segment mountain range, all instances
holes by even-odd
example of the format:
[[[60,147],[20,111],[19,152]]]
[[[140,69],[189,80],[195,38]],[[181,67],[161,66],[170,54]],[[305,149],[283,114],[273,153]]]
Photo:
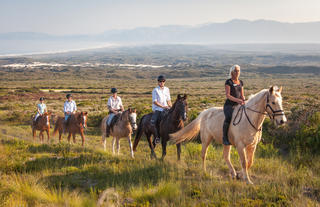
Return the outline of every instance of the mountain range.
[[[95,45],[100,45],[96,43],[113,43],[122,45],[135,44],[249,44],[260,43],[264,44],[273,43],[288,43],[292,44],[301,43],[320,43],[320,22],[291,23],[287,23],[268,20],[260,20],[252,21],[237,19],[222,23],[211,23],[194,26],[171,25],[155,27],[141,27],[132,29],[110,30],[104,32],[100,34],[90,35],[54,35],[41,33],[25,32],[0,33],[0,54],[7,53],[3,51],[16,52],[33,52],[41,49],[45,51],[63,49],[74,49],[76,44],[80,48],[86,48]]]

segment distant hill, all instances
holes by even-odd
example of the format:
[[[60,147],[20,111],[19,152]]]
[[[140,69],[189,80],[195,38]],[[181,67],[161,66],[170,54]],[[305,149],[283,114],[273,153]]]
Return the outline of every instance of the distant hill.
[[[252,21],[236,19],[225,23],[213,23],[195,26],[184,26],[174,25],[155,27],[144,27],[126,30],[112,30],[96,35],[79,35],[57,36],[40,33],[20,32],[22,33],[4,33],[0,34],[0,40],[7,40],[11,39],[22,40],[57,40],[92,41],[115,42],[152,43],[221,43],[225,44],[244,43],[306,43],[315,42],[320,43],[320,22],[294,23],[288,23],[266,20],[260,20]]]
[[[175,43],[184,44],[245,44],[260,43],[264,44],[275,43],[288,43],[292,44],[303,43],[320,43],[320,22],[292,23],[288,23],[266,20],[260,20],[252,21],[235,19],[231,21],[223,23],[215,23],[193,26],[188,26],[172,25],[156,27],[143,27],[125,30],[110,30],[101,34],[93,35],[75,35],[59,36],[40,33],[21,32],[13,33],[0,33],[0,54],[5,54],[17,52],[17,53],[34,52],[38,51],[41,52],[53,50],[62,50],[82,48],[86,48],[99,45],[99,43],[114,43],[126,45],[131,44],[171,44]]]

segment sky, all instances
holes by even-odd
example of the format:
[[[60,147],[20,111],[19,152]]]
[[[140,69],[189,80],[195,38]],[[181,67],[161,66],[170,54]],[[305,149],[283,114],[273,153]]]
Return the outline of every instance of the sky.
[[[196,25],[216,22],[225,22],[235,19],[257,20],[259,19],[274,20],[284,22],[301,22],[320,21],[320,0],[0,0],[0,33],[13,32],[38,32],[59,35],[86,34],[96,34],[113,29],[130,29],[138,27],[155,27],[163,25]]]

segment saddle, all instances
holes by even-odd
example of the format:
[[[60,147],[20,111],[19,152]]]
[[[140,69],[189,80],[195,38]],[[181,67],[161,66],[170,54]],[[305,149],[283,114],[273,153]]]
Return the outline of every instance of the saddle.
[[[112,119],[109,128],[110,126],[110,128],[112,131],[115,124],[116,124],[119,119],[121,115],[121,113],[119,113],[115,115]]]
[[[163,110],[160,114],[160,117],[159,122],[165,118],[169,113],[169,109],[167,109]]]

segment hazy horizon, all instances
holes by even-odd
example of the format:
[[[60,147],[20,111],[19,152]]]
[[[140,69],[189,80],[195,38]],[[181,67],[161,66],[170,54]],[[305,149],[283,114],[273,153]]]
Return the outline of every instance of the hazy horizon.
[[[221,1],[215,0],[165,0],[161,1],[151,0],[122,0],[116,1],[108,0],[104,1],[100,0],[87,1],[81,0],[58,1],[38,0],[23,1],[19,0],[4,0],[0,2],[0,18],[7,21],[0,21],[0,33],[17,32],[35,32],[55,35],[98,34],[108,30],[119,29],[131,29],[139,27],[156,27],[168,25],[184,25],[189,26],[200,25],[210,23],[223,23],[235,19],[243,19],[251,21],[261,19],[292,23],[313,22],[320,21],[320,14],[318,10],[320,7],[320,2],[316,0],[308,0],[304,1],[292,0],[281,0],[283,1],[272,0],[265,2],[261,1],[249,0],[238,1],[232,0]]]

